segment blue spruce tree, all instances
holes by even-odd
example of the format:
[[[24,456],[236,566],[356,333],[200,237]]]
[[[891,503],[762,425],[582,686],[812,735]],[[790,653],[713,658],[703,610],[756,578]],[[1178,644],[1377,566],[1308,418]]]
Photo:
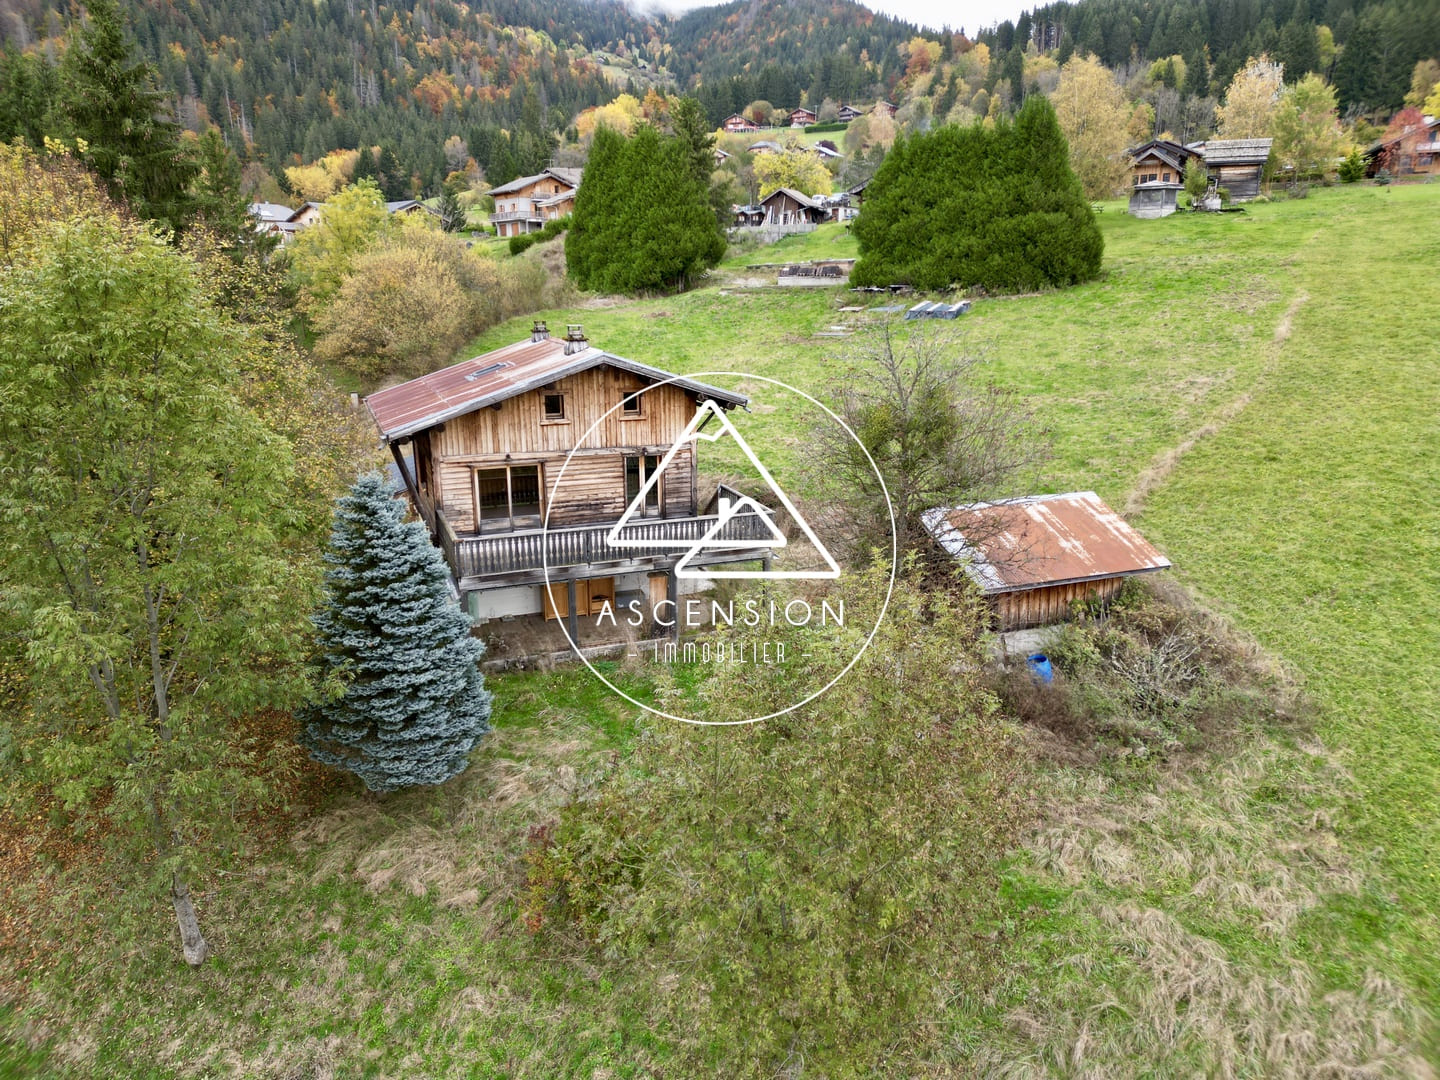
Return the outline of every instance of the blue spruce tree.
[[[372,792],[386,792],[406,787],[439,784],[466,770],[469,753],[489,729],[491,701],[477,664],[485,648],[471,636],[468,619],[450,600],[443,562],[419,523],[404,521],[402,505],[390,484],[375,473],[361,478],[339,503],[326,556],[326,605],[314,619],[321,647],[320,668],[324,683],[339,678],[344,694],[311,708],[302,718],[300,739],[317,761],[354,772]]]

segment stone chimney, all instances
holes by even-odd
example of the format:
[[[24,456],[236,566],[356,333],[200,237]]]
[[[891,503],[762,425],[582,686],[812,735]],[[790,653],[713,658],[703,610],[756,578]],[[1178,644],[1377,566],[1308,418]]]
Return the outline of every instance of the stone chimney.
[[[585,336],[582,324],[567,324],[567,331],[564,341],[564,355],[572,355],[583,351],[589,348],[589,342]]]
[[[542,320],[536,320],[533,322],[531,339],[532,342],[541,342],[549,339],[549,332],[546,323]]]

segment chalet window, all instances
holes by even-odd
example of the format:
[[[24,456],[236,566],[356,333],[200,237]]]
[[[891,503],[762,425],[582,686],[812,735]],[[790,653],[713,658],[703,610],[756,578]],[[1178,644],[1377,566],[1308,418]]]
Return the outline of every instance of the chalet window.
[[[566,409],[566,395],[559,392],[548,392],[543,394],[542,401],[542,417],[544,422],[551,423],[565,422],[567,418]]]
[[[659,457],[651,455],[627,456],[625,462],[626,503],[627,507],[636,499],[642,489],[655,475],[659,467]],[[660,515],[663,502],[662,495],[663,477],[647,493],[640,511],[644,516],[651,517]]]
[[[501,531],[521,527],[538,527],[541,519],[541,491],[539,465],[516,465],[505,467],[476,469],[474,475],[474,492],[477,532]]]
[[[620,414],[622,419],[638,419],[643,418],[643,394],[640,390],[632,392],[622,392],[622,399]]]

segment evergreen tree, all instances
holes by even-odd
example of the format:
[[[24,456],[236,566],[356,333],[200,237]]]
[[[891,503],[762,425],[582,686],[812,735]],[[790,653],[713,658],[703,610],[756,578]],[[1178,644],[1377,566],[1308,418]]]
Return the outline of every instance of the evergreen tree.
[[[1291,18],[1280,31],[1277,59],[1284,65],[1285,81],[1292,83],[1297,82],[1310,72],[1317,71],[1321,65],[1315,25],[1310,19],[1306,0],[1297,0]]]
[[[1018,106],[1025,94],[1025,88],[1023,82],[1024,60],[1023,52],[1018,46],[1013,48],[1006,54],[1002,71],[1002,77],[1009,81],[1014,103]]]
[[[697,178],[694,148],[683,138],[663,136],[646,124],[630,140],[602,126],[595,134],[566,244],[568,274],[584,289],[621,292],[687,287],[699,273],[718,262],[724,251],[724,236],[708,201],[707,184]]]
[[[576,198],[571,225],[564,243],[568,276],[584,288],[599,288],[606,259],[619,255],[626,205],[623,198],[624,138],[612,129],[603,125],[596,130]]]
[[[1186,60],[1186,72],[1182,92],[1186,97],[1206,97],[1209,93],[1209,81],[1205,56],[1203,48],[1196,48]]]
[[[857,285],[910,284],[925,290],[978,286],[1006,292],[1065,286],[1094,278],[1099,272],[1104,240],[1069,161],[1066,143],[1048,99],[1038,94],[1027,100],[1014,124],[939,128],[927,134],[898,139],[868,187],[865,210],[852,226],[861,253],[850,280]]]
[[[215,230],[228,242],[246,239],[254,235],[247,209],[247,201],[241,190],[241,173],[239,163],[217,130],[210,129],[198,140],[197,157],[199,172],[192,194],[194,218]]]
[[[306,711],[300,738],[315,760],[354,772],[371,791],[385,792],[408,787],[442,783],[467,769],[470,751],[490,729],[491,700],[478,667],[484,646],[471,636],[468,618],[450,601],[444,564],[419,522],[406,522],[392,486],[376,473],[358,479],[350,493],[340,499],[326,559],[326,605],[315,618],[321,649],[319,664],[324,683],[344,685],[343,693]]]
[[[62,106],[68,134],[86,145],[82,156],[105,181],[113,197],[126,201],[141,218],[157,220],[181,229],[191,209],[187,192],[200,167],[182,140],[180,126],[162,116],[165,96],[157,89],[155,68],[134,58],[116,0],[90,0],[87,23],[66,51],[61,70]]]

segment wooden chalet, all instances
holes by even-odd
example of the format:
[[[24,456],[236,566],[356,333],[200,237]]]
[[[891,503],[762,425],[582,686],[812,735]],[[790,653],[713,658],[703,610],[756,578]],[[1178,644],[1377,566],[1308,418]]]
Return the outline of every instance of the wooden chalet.
[[[839,122],[848,123],[858,118],[863,115],[863,111],[849,104],[842,104],[838,111],[837,118]]]
[[[1232,140],[1211,140],[1195,146],[1202,156],[1209,178],[1217,186],[1228,190],[1231,202],[1251,201],[1259,195],[1265,167],[1273,141],[1270,137]]]
[[[871,112],[882,112],[893,119],[899,109],[897,105],[887,100],[882,99],[875,104],[872,108]]]
[[[815,124],[817,120],[817,114],[808,108],[800,107],[792,111],[788,117],[789,125],[793,128],[803,128]]]
[[[760,205],[733,206],[734,220],[732,224],[736,227],[759,227],[764,225],[765,219],[765,209]]]
[[[746,152],[757,155],[769,153],[778,153],[782,152],[783,148],[778,142],[771,140],[760,140],[751,144],[746,147]]]
[[[1440,176],[1440,118],[1426,115],[1420,124],[1410,126],[1400,135],[1378,141],[1370,145],[1364,153],[1367,163],[1367,175],[1374,177],[1382,167],[1388,167],[1392,176]]]
[[[787,188],[780,188],[761,200],[759,205],[764,211],[763,224],[767,226],[798,226],[816,224],[825,221],[829,212],[822,203],[800,192]]]
[[[722,129],[727,133],[733,134],[754,132],[759,130],[759,124],[740,114],[732,114],[722,122]]]
[[[659,465],[703,407],[727,410],[746,405],[746,397],[620,357],[592,346],[577,325],[562,339],[552,338],[544,324],[537,322],[530,338],[371,395],[365,400],[416,511],[443,552],[462,601],[476,624],[499,619],[566,620],[576,643],[580,619],[640,598],[647,608],[677,595],[676,563],[706,537],[727,541],[756,539],[755,546],[705,552],[704,564],[767,559],[774,530],[753,512],[737,513],[717,497],[720,515],[700,503],[695,440],[684,445],[656,480]],[[608,534],[625,517],[618,545]]]
[[[922,517],[923,525],[942,548],[962,561],[966,573],[991,602],[998,629],[1003,632],[1064,621],[1076,603],[1097,601],[1103,604],[1115,596],[1126,578],[1168,568],[1172,564],[1091,491],[1031,497],[929,510]]]
[[[1167,140],[1153,140],[1127,151],[1132,161],[1129,213],[1139,218],[1158,218],[1174,213],[1178,205],[1178,196],[1184,185],[1184,174],[1190,160],[1198,156],[1181,144]]]
[[[489,193],[495,202],[495,208],[489,217],[499,237],[515,236],[542,230],[547,222],[564,216],[573,211],[575,196],[581,181],[581,169],[552,167],[536,175],[523,177],[491,189]]]

